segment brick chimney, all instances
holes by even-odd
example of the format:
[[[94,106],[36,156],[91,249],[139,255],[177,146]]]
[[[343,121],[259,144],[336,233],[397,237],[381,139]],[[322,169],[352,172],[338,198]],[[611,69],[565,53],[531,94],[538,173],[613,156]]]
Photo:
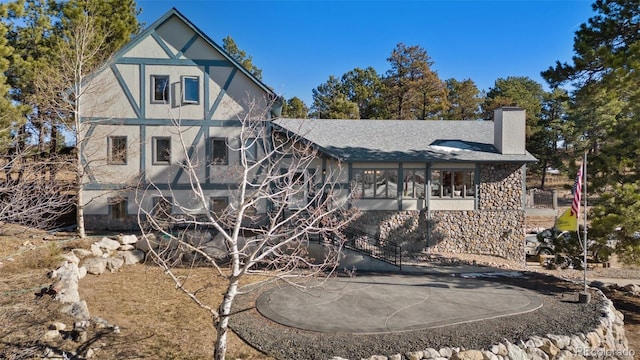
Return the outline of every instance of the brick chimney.
[[[509,155],[522,155],[526,153],[525,145],[526,141],[526,114],[525,109],[517,107],[504,107],[494,110],[494,145],[499,153]]]

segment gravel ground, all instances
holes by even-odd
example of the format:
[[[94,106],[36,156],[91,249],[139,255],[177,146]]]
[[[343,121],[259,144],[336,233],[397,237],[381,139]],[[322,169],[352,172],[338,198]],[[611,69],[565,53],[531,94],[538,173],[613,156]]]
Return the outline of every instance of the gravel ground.
[[[467,349],[484,349],[505,339],[515,343],[535,335],[543,336],[547,334],[569,335],[592,330],[597,326],[603,304],[603,299],[598,292],[592,292],[592,301],[588,304],[577,303],[578,292],[582,289],[581,285],[563,280],[546,274],[531,272],[526,272],[523,278],[504,277],[478,278],[478,281],[487,281],[498,282],[533,290],[540,296],[544,307],[529,313],[476,322],[408,332],[368,335],[340,334],[328,334],[305,331],[280,325],[269,320],[258,313],[253,305],[258,293],[252,293],[239,298],[236,304],[237,314],[232,317],[231,324],[232,329],[247,342],[259,350],[278,359],[326,359],[336,356],[354,360],[379,355],[404,354],[409,351],[423,350],[428,347],[438,349],[444,347],[461,347]]]

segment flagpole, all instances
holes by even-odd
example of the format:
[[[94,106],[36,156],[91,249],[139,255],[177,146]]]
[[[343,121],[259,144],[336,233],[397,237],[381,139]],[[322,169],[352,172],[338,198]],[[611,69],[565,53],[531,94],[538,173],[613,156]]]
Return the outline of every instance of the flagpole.
[[[582,302],[589,303],[590,297],[587,291],[587,242],[587,180],[587,152],[584,153],[582,174],[584,181],[583,180],[584,194],[584,217],[583,236],[584,240],[583,253],[583,264],[584,272],[583,276],[584,288],[584,294],[581,298]]]

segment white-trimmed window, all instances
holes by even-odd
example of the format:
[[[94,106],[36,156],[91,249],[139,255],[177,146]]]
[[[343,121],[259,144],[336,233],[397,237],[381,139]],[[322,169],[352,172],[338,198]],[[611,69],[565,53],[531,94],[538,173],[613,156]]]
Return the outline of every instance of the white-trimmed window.
[[[152,92],[151,97],[151,103],[170,103],[170,79],[169,75],[151,75],[151,88]]]
[[[228,165],[228,152],[227,139],[219,137],[210,137],[210,163],[213,165]]]
[[[198,104],[200,100],[199,94],[200,90],[199,85],[199,76],[182,76],[181,80],[182,86],[182,104]]]
[[[125,220],[127,215],[127,197],[118,197],[114,198],[108,198],[109,210],[109,216],[111,220]]]
[[[108,155],[107,162],[108,164],[123,165],[127,164],[127,136],[109,136],[107,139]]]
[[[152,163],[155,165],[163,165],[170,164],[171,160],[171,137],[152,137],[153,150],[153,159]]]
[[[437,198],[473,198],[475,195],[475,174],[473,170],[431,170],[431,196]]]
[[[363,199],[393,199],[397,198],[398,184],[398,173],[397,169],[353,169],[353,178],[355,182],[355,195]]]

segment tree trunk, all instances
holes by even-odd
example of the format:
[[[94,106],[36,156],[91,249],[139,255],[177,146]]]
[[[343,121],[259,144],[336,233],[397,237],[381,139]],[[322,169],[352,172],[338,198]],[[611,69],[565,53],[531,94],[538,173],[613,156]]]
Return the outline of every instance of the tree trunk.
[[[57,132],[57,128],[52,120],[51,129],[51,136],[48,156],[49,162],[49,173],[50,181],[54,182],[56,175],[57,171],[56,166],[56,162],[60,160],[57,157],[57,138],[58,134]]]
[[[231,307],[234,299],[237,294],[237,290],[239,281],[237,277],[234,276],[230,282],[222,302],[219,309],[219,318],[216,325],[217,337],[214,352],[214,360],[224,360],[226,355],[227,345],[227,338],[228,324],[231,312]]]
[[[76,208],[76,212],[77,230],[80,237],[85,239],[86,235],[84,223],[84,202],[82,180],[83,182],[83,177],[81,157],[81,152],[78,150],[76,151],[77,155],[77,170],[76,179],[77,183],[76,185],[77,193]]]

